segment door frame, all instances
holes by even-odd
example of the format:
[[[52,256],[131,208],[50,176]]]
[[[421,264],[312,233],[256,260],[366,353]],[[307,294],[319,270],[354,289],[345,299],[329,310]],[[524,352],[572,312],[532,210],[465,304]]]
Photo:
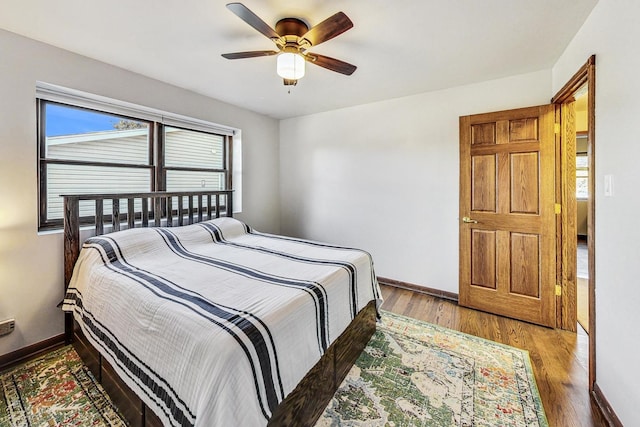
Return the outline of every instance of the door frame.
[[[551,104],[557,104],[559,112],[555,115],[561,119],[560,147],[566,146],[566,135],[563,141],[567,125],[564,121],[563,105],[571,103],[576,92],[586,84],[588,91],[587,105],[588,115],[587,146],[589,175],[588,180],[589,192],[587,214],[588,261],[589,335],[589,390],[594,391],[596,376],[596,321],[595,288],[596,284],[595,257],[595,129],[595,70],[596,58],[593,54],[585,63],[551,100]],[[576,306],[576,291],[575,270],[571,280],[571,269],[576,270],[575,261],[575,221],[567,220],[563,213],[561,223],[561,247],[565,250],[559,250],[560,260],[558,278],[562,291],[559,307],[561,311],[558,317],[562,322],[558,325],[563,329],[575,331],[577,319],[575,310]],[[561,170],[561,180],[560,201],[563,212],[568,208],[571,214],[571,200],[567,200],[567,186],[565,182],[568,177],[565,170]],[[575,163],[574,161],[573,186],[575,190]],[[575,212],[575,194],[574,192],[572,208]],[[568,252],[573,240],[573,253]]]

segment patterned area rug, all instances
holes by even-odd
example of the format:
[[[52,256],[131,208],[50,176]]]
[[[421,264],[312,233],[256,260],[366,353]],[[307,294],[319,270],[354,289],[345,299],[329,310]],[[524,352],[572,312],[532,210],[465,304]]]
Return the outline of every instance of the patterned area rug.
[[[497,343],[384,311],[384,319],[315,427],[360,426],[382,426],[397,427],[420,426],[481,426],[548,427],[527,352]],[[84,366],[70,345],[26,364],[0,374],[0,426],[125,426],[125,423],[102,388]]]
[[[125,426],[125,423],[102,388],[95,380],[71,346],[67,346],[32,361],[0,374],[0,426],[110,426],[114,427]]]
[[[548,427],[547,421],[531,367],[528,352],[395,314],[383,312],[382,321],[365,350],[361,355],[315,427],[336,426],[512,426],[518,427],[533,426]]]

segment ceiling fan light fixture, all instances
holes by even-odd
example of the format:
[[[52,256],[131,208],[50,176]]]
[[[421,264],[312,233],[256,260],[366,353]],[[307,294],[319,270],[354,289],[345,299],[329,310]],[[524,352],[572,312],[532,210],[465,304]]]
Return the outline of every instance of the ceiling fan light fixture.
[[[300,54],[288,52],[283,52],[277,56],[277,74],[284,79],[289,80],[297,80],[301,78],[305,75],[305,60]]]

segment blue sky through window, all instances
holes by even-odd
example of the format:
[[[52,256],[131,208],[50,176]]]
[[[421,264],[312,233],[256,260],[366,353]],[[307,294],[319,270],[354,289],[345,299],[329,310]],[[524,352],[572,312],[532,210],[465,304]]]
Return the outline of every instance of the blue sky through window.
[[[51,104],[46,104],[46,128],[45,132],[47,137],[65,135],[81,134],[109,130],[115,130],[114,125],[120,121],[119,117],[111,115],[59,105]]]

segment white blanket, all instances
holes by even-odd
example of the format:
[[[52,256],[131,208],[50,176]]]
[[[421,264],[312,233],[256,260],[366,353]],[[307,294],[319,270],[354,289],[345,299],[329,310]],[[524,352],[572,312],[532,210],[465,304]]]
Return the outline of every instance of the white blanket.
[[[363,307],[372,300],[382,301],[370,255],[360,250],[260,233],[233,218],[222,218],[179,228],[138,228],[92,238],[86,241],[76,264],[63,309],[73,312],[85,335],[114,367],[120,376],[168,426],[264,426],[276,407],[294,388]]]

